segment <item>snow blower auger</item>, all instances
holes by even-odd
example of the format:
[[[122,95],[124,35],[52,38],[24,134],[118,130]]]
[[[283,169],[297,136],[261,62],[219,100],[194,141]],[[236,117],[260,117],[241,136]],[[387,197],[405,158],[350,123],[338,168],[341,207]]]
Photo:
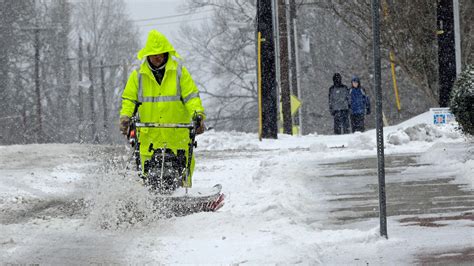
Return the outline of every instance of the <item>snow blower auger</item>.
[[[170,124],[158,123],[140,123],[138,115],[138,109],[141,103],[136,103],[134,113],[131,119],[128,135],[129,143],[134,149],[133,156],[137,169],[140,173],[139,176],[150,192],[156,194],[157,202],[161,208],[169,209],[173,215],[186,215],[192,213],[204,211],[215,211],[221,208],[224,203],[224,194],[221,193],[222,186],[217,184],[210,188],[194,188],[188,187],[188,181],[191,175],[191,164],[193,156],[193,150],[197,147],[197,143],[195,139],[197,127],[200,125],[199,116],[195,113],[191,122],[187,124],[181,123]],[[155,148],[153,144],[148,147],[148,151],[152,153],[151,159],[145,161],[142,168],[140,157],[140,145],[138,128],[183,128],[189,130],[189,142],[187,152],[183,149],[179,149],[175,152],[167,146]]]

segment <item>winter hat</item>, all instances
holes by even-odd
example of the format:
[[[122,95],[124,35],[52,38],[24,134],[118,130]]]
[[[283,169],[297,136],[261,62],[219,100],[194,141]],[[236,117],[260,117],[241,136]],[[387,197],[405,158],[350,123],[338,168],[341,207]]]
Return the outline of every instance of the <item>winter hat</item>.
[[[350,81],[360,83],[360,80],[358,76],[357,75],[353,75],[352,78],[352,80]]]

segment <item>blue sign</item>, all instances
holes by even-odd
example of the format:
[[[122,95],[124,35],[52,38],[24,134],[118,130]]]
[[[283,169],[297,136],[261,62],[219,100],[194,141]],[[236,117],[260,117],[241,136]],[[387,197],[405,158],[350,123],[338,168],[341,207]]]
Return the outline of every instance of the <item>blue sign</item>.
[[[446,124],[446,114],[434,114],[433,119],[434,117],[434,124]]]

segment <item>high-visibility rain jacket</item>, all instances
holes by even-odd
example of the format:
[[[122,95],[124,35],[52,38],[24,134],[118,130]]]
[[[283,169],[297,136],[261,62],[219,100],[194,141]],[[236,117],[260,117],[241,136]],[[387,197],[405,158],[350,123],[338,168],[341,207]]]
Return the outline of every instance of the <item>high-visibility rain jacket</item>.
[[[121,116],[132,117],[136,101],[142,103],[138,110],[140,122],[147,123],[190,123],[195,112],[200,115],[205,119],[204,109],[199,95],[199,91],[187,69],[177,61],[180,57],[164,35],[155,30],[149,32],[145,47],[137,55],[138,59],[143,61],[139,69],[139,75],[135,69],[131,74],[128,80],[122,96],[122,108],[120,112]],[[151,157],[152,153],[147,150],[152,142],[154,149],[165,147],[172,149],[176,153],[177,149],[185,149],[187,154],[189,140],[189,130],[185,129],[141,128],[137,131],[140,144],[140,152],[142,164]],[[165,73],[160,86],[157,82],[152,73],[146,57],[150,55],[162,54],[169,53],[168,60],[165,67]],[[191,186],[191,177],[188,182],[185,186]],[[194,167],[194,159],[193,157],[191,173]]]

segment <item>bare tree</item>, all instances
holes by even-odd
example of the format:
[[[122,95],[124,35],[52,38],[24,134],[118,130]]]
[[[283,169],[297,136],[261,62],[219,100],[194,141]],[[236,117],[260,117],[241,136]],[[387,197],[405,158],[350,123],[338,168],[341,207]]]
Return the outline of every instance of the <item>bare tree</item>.
[[[384,107],[385,114],[391,123],[417,114],[437,105],[438,89],[437,72],[438,74],[436,23],[436,1],[401,1],[383,0],[381,10],[382,22],[383,68]],[[303,76],[307,89],[303,91],[307,98],[317,101],[324,96],[325,90],[311,91],[308,85],[313,80],[324,81],[323,72],[329,82],[332,72],[339,71],[348,75],[355,73],[361,76],[366,85],[369,85],[372,64],[371,59],[372,53],[370,1],[365,0],[343,1],[325,1],[303,0],[299,2],[299,27],[311,38],[311,61],[306,60],[308,56],[301,56],[303,67],[309,67]],[[472,43],[474,41],[472,33],[473,17],[466,14],[473,14],[473,1],[460,0],[463,65],[472,60]],[[394,51],[397,70],[397,76],[402,104],[401,113],[395,108],[394,93],[392,89],[390,71],[385,68],[389,66],[389,50]],[[317,108],[308,108],[307,104],[303,106],[308,117],[304,120],[317,124],[326,124],[331,122],[328,114]],[[323,101],[315,104],[326,106]],[[315,97],[316,92],[320,94]],[[372,121],[368,119],[369,125]],[[324,82],[325,86],[330,85]]]
[[[93,100],[101,102],[96,106],[109,107],[102,110],[116,112],[120,106],[118,99],[123,87],[123,63],[131,64],[138,47],[138,31],[129,19],[125,9],[126,5],[122,0],[70,2],[66,0],[56,0],[20,1],[6,0],[0,2],[0,80],[0,96],[2,100],[0,107],[4,110],[0,117],[0,121],[3,125],[0,129],[0,144],[25,143],[41,141],[68,142],[77,141],[79,122],[77,114],[78,94],[76,76],[72,73],[79,70],[73,62],[79,57],[71,48],[76,48],[79,34],[85,37],[86,42],[92,45],[94,64],[93,70],[100,74],[99,63],[101,59],[105,61],[107,67],[104,94]],[[113,138],[107,137],[105,141],[109,142]]]
[[[388,52],[391,48],[395,53],[396,62],[418,87],[425,93],[432,105],[436,105],[438,96],[437,75],[437,51],[436,28],[436,1],[415,0],[413,1],[388,1],[384,0],[382,3],[382,47],[384,50],[385,59],[388,60]],[[371,2],[367,0],[343,1],[330,0],[325,2],[310,2],[313,4],[337,16],[349,29],[357,34],[359,41],[359,45],[365,47],[371,48]]]
[[[214,122],[214,126],[219,129],[251,131],[255,131],[257,126],[257,91],[255,79],[256,75],[255,28],[254,24],[255,14],[255,1],[247,0],[229,1],[202,1],[194,0],[186,3],[186,7],[192,10],[197,10],[205,8],[214,10],[212,19],[208,23],[203,23],[199,29],[189,26],[181,28],[181,42],[189,44],[189,54],[186,58],[188,62],[192,62],[190,67],[195,78],[207,103],[208,120]]]
[[[70,4],[66,0],[44,1],[37,1],[35,9],[36,13],[35,24],[39,31],[35,33],[38,39],[34,41],[34,45],[39,46],[40,82],[40,100],[42,107],[42,130],[44,134],[41,137],[42,141],[67,142],[72,140],[68,134],[75,122],[69,118],[72,113],[70,109],[71,103],[70,91],[71,89],[70,76],[71,70],[69,66],[69,35],[71,27],[71,22],[70,18],[71,8]]]
[[[32,108],[31,95],[33,91],[31,85],[28,66],[31,59],[28,52],[31,51],[31,33],[23,29],[33,26],[32,22],[35,15],[34,8],[34,1],[28,1],[0,1],[0,97],[2,100],[0,104],[2,111],[0,115],[0,123],[3,125],[0,128],[0,143],[4,144],[13,143],[24,143],[26,138],[33,132],[27,130],[27,125],[34,122],[35,117],[31,113]]]
[[[385,59],[388,60],[388,50],[393,50],[395,55],[395,61],[417,86],[421,90],[425,93],[432,106],[437,105],[438,96],[437,59],[437,38],[436,34],[437,28],[436,20],[437,2],[422,0],[404,1],[382,0],[382,44],[385,51]],[[342,1],[333,0],[324,2],[306,1],[323,8],[337,16],[353,31],[360,37],[363,45],[370,48],[371,40],[371,19],[370,12],[371,8],[369,0]],[[461,0],[460,14],[461,18],[462,48],[464,55],[462,60],[464,65],[472,61],[473,47],[472,27],[474,20],[472,14],[474,10],[474,2],[467,0]]]
[[[84,113],[85,117],[91,117],[90,113],[94,107],[96,115],[102,114],[102,120],[106,120],[106,114],[98,108],[106,109],[113,115],[108,115],[108,117],[116,117],[113,114],[117,114],[120,107],[119,102],[115,99],[120,98],[121,90],[123,86],[122,82],[124,73],[121,73],[127,68],[123,64],[131,65],[135,60],[135,54],[139,47],[139,30],[134,26],[126,12],[126,3],[122,0],[85,0],[75,4],[73,16],[74,26],[74,32],[71,39],[76,44],[80,35],[83,39],[85,44],[90,46],[90,54],[85,55],[88,58],[81,58],[85,61],[90,60],[94,78],[94,90],[93,105]],[[109,123],[108,127],[104,128],[100,127],[103,132],[98,132],[102,137],[102,141],[108,142],[119,137],[116,128],[115,118],[105,123]],[[100,64],[101,60],[107,68],[107,71],[102,72],[104,75],[105,88],[102,93],[98,88],[100,87]],[[98,121],[92,121],[89,118],[89,125]],[[102,104],[102,99],[106,99],[106,105]],[[107,95],[99,95],[104,92]],[[105,132],[108,129],[112,130]]]

